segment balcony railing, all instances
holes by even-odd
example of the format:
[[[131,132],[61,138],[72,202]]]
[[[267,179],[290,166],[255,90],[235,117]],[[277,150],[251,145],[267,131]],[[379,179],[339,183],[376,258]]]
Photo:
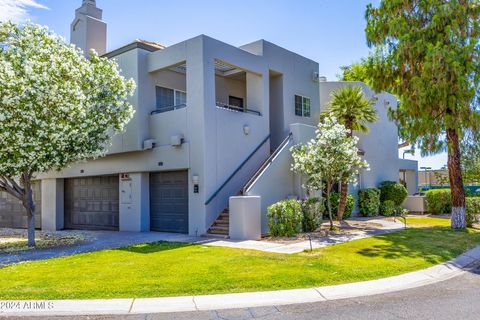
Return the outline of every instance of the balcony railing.
[[[184,108],[188,105],[185,104],[182,104],[178,105],[162,107],[157,107],[157,109],[152,111],[151,114],[151,115],[161,113],[175,110],[179,109]]]
[[[249,109],[227,104],[222,102],[218,102],[217,100],[216,104],[217,108],[220,108],[229,110],[237,112],[240,112],[254,114],[260,116],[261,116],[261,113],[258,111]]]

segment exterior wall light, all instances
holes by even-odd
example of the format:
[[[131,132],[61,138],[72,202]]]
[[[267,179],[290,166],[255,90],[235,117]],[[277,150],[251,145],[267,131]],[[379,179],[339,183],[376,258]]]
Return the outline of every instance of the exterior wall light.
[[[245,135],[249,135],[250,133],[251,128],[247,125],[244,125],[243,130],[243,131]]]
[[[193,188],[194,193],[199,193],[199,176],[197,175],[193,175],[192,178]]]

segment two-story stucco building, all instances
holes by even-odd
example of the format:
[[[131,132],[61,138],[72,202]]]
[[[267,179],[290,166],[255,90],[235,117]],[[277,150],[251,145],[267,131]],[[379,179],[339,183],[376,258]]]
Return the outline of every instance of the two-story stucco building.
[[[399,171],[407,172],[409,192],[416,191],[417,162],[398,159],[397,128],[387,117],[387,107],[397,105],[396,97],[386,93],[376,94],[362,83],[326,82],[319,74],[319,63],[263,40],[236,47],[203,35],[167,47],[154,43],[138,40],[110,52],[106,52],[107,26],[102,20],[102,12],[93,0],[84,0],[71,26],[71,41],[87,52],[92,48],[100,54],[117,61],[124,76],[135,80],[137,88],[131,102],[136,112],[123,133],[113,136],[106,157],[74,164],[62,171],[40,174],[36,195],[41,204],[41,228],[55,231],[62,228],[177,232],[198,235],[208,233],[226,233],[229,224],[227,208],[229,197],[240,194],[260,196],[264,216],[267,205],[290,196],[302,197],[301,182],[290,170],[291,158],[287,147],[310,138],[313,134],[321,110],[327,106],[331,91],[346,85],[361,85],[367,97],[375,100],[380,120],[371,126],[370,134],[360,136],[359,146],[371,167],[370,171],[362,172],[359,184],[350,189],[355,195],[358,188],[374,187],[384,180],[399,180]],[[13,201],[4,195],[0,200],[0,226],[13,226],[23,222],[9,218]],[[266,221],[263,216],[262,230],[266,232]]]

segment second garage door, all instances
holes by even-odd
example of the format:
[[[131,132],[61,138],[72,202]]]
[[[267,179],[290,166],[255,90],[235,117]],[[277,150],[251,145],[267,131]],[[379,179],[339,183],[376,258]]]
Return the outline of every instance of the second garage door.
[[[150,173],[150,202],[151,230],[155,231],[185,233],[188,233],[188,175],[187,171],[177,171],[173,172]]]
[[[65,228],[73,229],[118,230],[119,224],[119,179],[116,174],[111,176],[102,176],[65,179]]]

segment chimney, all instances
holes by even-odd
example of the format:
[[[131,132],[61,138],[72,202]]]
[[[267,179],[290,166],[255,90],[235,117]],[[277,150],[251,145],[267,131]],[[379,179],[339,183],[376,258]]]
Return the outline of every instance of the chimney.
[[[83,50],[87,58],[89,58],[89,53],[90,49],[94,49],[100,56],[106,53],[107,34],[107,27],[106,23],[102,21],[102,10],[97,7],[95,0],[82,0],[82,6],[75,11],[75,18],[71,24],[70,42]]]

